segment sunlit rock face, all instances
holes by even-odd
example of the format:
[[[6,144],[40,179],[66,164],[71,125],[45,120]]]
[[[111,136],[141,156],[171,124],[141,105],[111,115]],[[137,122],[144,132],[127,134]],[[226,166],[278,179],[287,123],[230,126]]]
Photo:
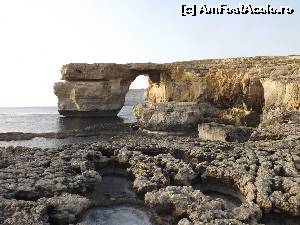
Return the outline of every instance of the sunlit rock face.
[[[61,71],[64,82],[55,83],[54,90],[59,100],[59,110],[62,115],[79,115],[116,116],[124,104],[125,96],[132,81],[139,75],[143,74],[149,76],[149,85],[146,99],[148,103],[138,107],[135,112],[140,127],[155,129],[157,126],[161,130],[179,126],[168,123],[168,117],[178,120],[178,125],[183,124],[182,128],[190,127],[191,123],[196,128],[198,122],[218,122],[231,125],[256,127],[260,124],[263,113],[275,109],[299,111],[300,105],[300,56],[287,56],[283,57],[258,57],[192,61],[163,64],[144,63],[132,64],[72,64],[64,65]],[[187,103],[211,105],[209,107],[190,110],[190,106],[183,110],[182,105]],[[170,111],[170,102],[172,106]]]
[[[199,137],[203,139],[210,140],[214,140],[232,142],[244,142],[248,140],[249,140],[252,131],[251,128],[241,127],[235,127],[231,125],[226,125],[214,123],[203,123],[198,125],[198,127]]]
[[[54,85],[54,93],[57,95],[59,102],[58,101],[59,112],[64,115],[71,116],[75,115],[86,116],[116,116],[123,105],[125,100],[125,96],[129,88],[131,82],[134,77],[130,75],[129,71],[126,66],[111,64],[69,64],[63,66],[61,70],[62,78],[66,82],[59,82]]]
[[[129,88],[130,83],[126,82],[122,82],[122,80],[111,80],[107,81],[70,81],[62,82],[55,84],[54,89],[55,93],[58,97],[59,102],[58,104],[59,108],[59,112],[64,115],[99,116],[116,116],[122,107],[124,103],[126,94]]]
[[[56,83],[54,86],[54,92],[58,99],[58,107],[61,114],[68,116],[116,116],[124,104],[126,94],[132,81],[140,74],[147,74],[152,77],[159,77],[159,73],[162,69],[163,65],[153,64],[127,64],[123,65],[110,63],[104,64],[90,64],[72,63],[63,66],[61,70],[62,78],[63,82]]]
[[[260,57],[194,61],[173,63],[165,65],[168,69],[166,73],[161,73],[159,82],[153,83],[150,82],[147,99],[151,104],[147,104],[135,108],[134,112],[141,127],[155,130],[168,129],[171,127],[169,121],[174,121],[172,125],[183,124],[182,128],[186,128],[197,127],[197,123],[214,122],[224,124],[237,126],[256,127],[263,122],[263,119],[271,120],[274,113],[269,112],[274,110],[278,111],[277,116],[281,116],[287,111],[299,111],[300,107],[300,56],[287,56],[285,57]],[[201,107],[185,108],[177,110],[170,106],[170,102],[179,105],[183,102],[194,102]],[[211,106],[202,108],[203,104]]]

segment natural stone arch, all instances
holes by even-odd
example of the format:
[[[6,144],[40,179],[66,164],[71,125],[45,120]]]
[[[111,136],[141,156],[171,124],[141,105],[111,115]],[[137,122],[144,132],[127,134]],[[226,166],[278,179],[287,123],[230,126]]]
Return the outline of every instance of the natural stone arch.
[[[63,66],[61,70],[63,82],[56,83],[54,86],[54,91],[57,96],[59,101],[58,103],[59,113],[66,116],[95,116],[112,117],[116,116],[123,106],[125,101],[125,96],[127,93],[131,84],[137,76],[143,74],[149,77],[150,86],[155,85],[159,86],[161,73],[163,72],[163,66],[159,64],[127,64],[123,65],[117,64],[89,64],[71,63]]]

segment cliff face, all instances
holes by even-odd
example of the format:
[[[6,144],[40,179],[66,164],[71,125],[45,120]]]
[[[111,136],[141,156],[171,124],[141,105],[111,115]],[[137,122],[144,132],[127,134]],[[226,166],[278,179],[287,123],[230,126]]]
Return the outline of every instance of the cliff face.
[[[62,79],[66,81],[55,84],[54,89],[59,101],[59,112],[66,115],[86,115],[115,116],[124,104],[125,96],[132,81],[141,73],[149,76],[149,86],[146,99],[148,103],[136,107],[135,114],[141,126],[147,129],[160,130],[173,129],[192,126],[200,122],[218,122],[235,125],[256,126],[260,123],[263,112],[268,112],[273,109],[299,111],[300,105],[300,56],[288,56],[284,57],[260,57],[194,61],[163,64],[154,64],[150,63],[142,64],[69,64],[62,67]],[[185,103],[187,107],[182,107]],[[174,121],[173,123],[166,120]]]
[[[66,82],[59,82],[54,85],[54,92],[57,96],[59,101],[58,104],[60,114],[72,116],[74,115],[89,116],[107,116],[116,115],[123,105],[124,104],[125,96],[134,77],[130,75],[124,66],[113,64],[94,64],[90,65],[86,64],[69,64],[63,66],[61,70],[62,78]]]
[[[263,111],[265,114],[271,110],[282,110],[299,111],[300,103],[300,56],[288,56],[286,57],[261,57],[195,61],[166,64],[167,72],[161,73],[160,81],[156,83],[150,82],[150,86],[148,90],[148,102],[153,103],[142,106],[136,107],[135,114],[143,127],[149,129],[162,130],[194,126],[198,123],[209,122],[215,122],[240,126],[249,126],[254,127],[258,126],[261,121]],[[170,106],[169,102],[192,102],[202,108],[196,112],[202,116],[195,116],[195,111],[187,107],[181,111],[177,109],[173,110]],[[174,117],[174,123],[170,124],[165,120],[171,120],[175,111],[180,112],[184,122],[180,123],[180,119]],[[203,111],[203,103],[208,104],[207,110]],[[154,103],[160,103],[160,109],[159,111]],[[164,110],[162,106],[165,105]]]

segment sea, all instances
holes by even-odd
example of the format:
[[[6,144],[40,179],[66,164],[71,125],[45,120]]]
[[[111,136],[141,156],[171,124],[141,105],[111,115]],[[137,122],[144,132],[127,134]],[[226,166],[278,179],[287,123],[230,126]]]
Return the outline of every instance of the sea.
[[[136,120],[132,113],[134,105],[145,102],[145,89],[130,89],[125,98],[125,104],[119,113],[117,118],[78,117],[64,117],[59,114],[57,106],[41,107],[0,107],[0,133],[11,132],[38,133],[55,132],[59,132],[76,129],[82,129],[88,126],[91,126],[99,124],[120,122],[127,123],[134,123]],[[70,137],[63,139],[35,138],[31,140],[17,141],[0,141],[0,146],[15,146],[38,147],[44,148],[49,147],[58,147],[64,144],[82,143],[96,141],[98,137]]]

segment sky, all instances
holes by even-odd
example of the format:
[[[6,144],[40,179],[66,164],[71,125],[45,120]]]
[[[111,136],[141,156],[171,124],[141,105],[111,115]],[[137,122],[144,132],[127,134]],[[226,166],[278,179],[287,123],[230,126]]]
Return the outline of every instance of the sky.
[[[188,60],[263,55],[279,55],[300,54],[300,1],[294,0],[225,0],[221,1],[209,0],[109,0],[0,0],[0,107],[19,106],[53,106],[57,104],[57,99],[53,92],[53,83],[60,81],[60,69],[62,65],[73,62],[82,63],[111,62],[119,63],[142,62],[154,62],[159,63]],[[243,2],[255,5],[289,6],[295,9],[295,13],[291,15],[234,15],[204,15],[181,17],[181,4],[205,4],[216,6],[221,3],[236,6]],[[148,82],[140,76],[130,88],[144,88]]]

